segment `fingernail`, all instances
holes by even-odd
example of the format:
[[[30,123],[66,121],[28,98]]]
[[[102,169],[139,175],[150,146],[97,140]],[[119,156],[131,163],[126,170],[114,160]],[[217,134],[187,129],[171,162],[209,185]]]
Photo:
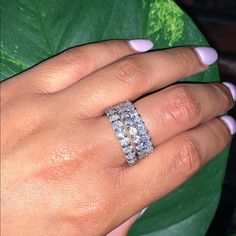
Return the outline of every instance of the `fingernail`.
[[[145,52],[149,50],[153,47],[153,42],[151,40],[145,39],[136,39],[132,40],[129,40],[128,43],[130,47],[134,50],[138,52]]]
[[[218,58],[218,54],[215,49],[214,49],[210,47],[195,47],[194,49],[198,56],[200,60],[203,65],[210,65],[214,63]]]
[[[234,101],[236,101],[236,86],[234,84],[227,82],[222,82],[222,84],[224,84],[229,90],[232,96]]]
[[[147,207],[143,209],[139,214],[138,218],[140,218],[144,213],[147,209],[149,207]]]
[[[234,135],[236,132],[236,122],[234,118],[228,115],[224,115],[224,116],[219,117],[225,124],[228,128],[230,132],[231,135]]]

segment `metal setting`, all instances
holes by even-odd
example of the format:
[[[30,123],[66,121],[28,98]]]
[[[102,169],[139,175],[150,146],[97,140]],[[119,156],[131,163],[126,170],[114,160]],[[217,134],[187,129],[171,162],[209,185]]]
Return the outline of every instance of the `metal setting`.
[[[112,124],[113,128],[115,131],[121,145],[126,158],[127,163],[130,165],[136,164],[138,160],[146,156],[153,151],[153,145],[150,137],[144,123],[141,118],[140,114],[130,101],[126,101],[119,104],[115,106],[109,107],[105,112],[109,119]]]
[[[108,118],[111,123],[114,130],[116,134],[123,151],[126,158],[126,162],[130,165],[136,164],[137,160],[134,148],[131,142],[131,140],[126,131],[124,124],[120,118],[120,117],[117,112],[115,107],[108,108],[105,112],[108,117]]]

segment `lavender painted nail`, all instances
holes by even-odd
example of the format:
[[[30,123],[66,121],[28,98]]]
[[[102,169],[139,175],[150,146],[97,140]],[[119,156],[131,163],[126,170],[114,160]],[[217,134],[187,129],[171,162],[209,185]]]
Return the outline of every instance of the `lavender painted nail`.
[[[224,82],[221,84],[224,84],[229,90],[232,96],[234,101],[236,101],[236,86],[233,84],[228,82]]]
[[[147,209],[149,207],[147,207],[143,209],[139,214],[138,218],[140,218],[144,213]]]
[[[153,42],[151,40],[145,39],[136,39],[132,40],[129,40],[128,43],[132,49],[136,51],[137,52],[145,52],[149,50],[153,47]]]
[[[200,60],[203,65],[210,65],[214,63],[218,58],[218,54],[217,54],[216,50],[210,47],[195,47],[194,49],[198,56]]]
[[[228,128],[230,132],[231,135],[234,135],[236,132],[236,122],[234,118],[228,115],[224,115],[224,116],[219,117],[225,124]]]

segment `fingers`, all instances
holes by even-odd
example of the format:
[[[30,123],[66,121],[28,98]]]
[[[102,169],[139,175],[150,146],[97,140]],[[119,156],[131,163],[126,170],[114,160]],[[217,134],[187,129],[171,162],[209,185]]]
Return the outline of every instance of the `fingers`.
[[[203,64],[204,62],[209,64],[213,62],[217,59],[217,55],[214,49],[205,47],[201,49],[200,53],[188,47],[180,47],[178,48],[164,50],[126,57],[88,76],[85,80],[81,81],[70,88],[62,94],[63,98],[68,97],[68,99],[73,100],[77,109],[80,111],[82,103],[86,110],[81,111],[86,116],[92,117],[101,115],[107,107],[129,99],[133,100],[141,96],[146,93],[168,85],[180,79],[193,74],[206,70],[208,65]]]
[[[170,86],[164,89],[136,101],[134,105],[140,113],[154,145],[154,147],[164,142],[182,132],[214,118],[215,117],[221,115],[234,106],[234,101],[230,91],[225,85],[220,83],[198,84],[189,84],[183,83]],[[103,121],[101,125],[104,127],[104,131],[105,137],[101,138],[104,140],[109,140],[110,147],[112,151],[117,153],[116,158],[112,153],[106,157],[109,163],[114,163],[114,165],[120,165],[125,163],[124,155],[114,131],[111,127],[110,123],[106,117],[102,117]]]
[[[210,160],[224,149],[231,139],[230,131],[232,134],[236,132],[236,124],[232,117],[224,116],[223,120],[216,118],[195,128],[182,133],[155,148],[155,151],[147,157],[143,159],[137,164],[131,167],[127,167],[123,173],[124,185],[124,189],[129,189],[130,194],[126,202],[133,211],[131,212],[136,212],[153,202],[159,199],[179,186],[202,168]],[[222,120],[228,121],[226,123],[222,122]]]
[[[135,102],[135,106],[140,113],[144,121],[155,146],[182,132],[214,118],[215,117],[221,115],[232,108],[235,103],[231,94],[226,86],[220,83],[196,84],[181,84],[173,85],[158,92],[145,97]]]
[[[142,52],[150,49],[153,45],[151,41],[147,40],[130,40],[129,42],[124,40],[111,40],[109,41],[100,42],[72,48],[50,59],[43,62],[29,70],[8,81],[4,82],[13,90],[19,89],[19,86],[26,91],[41,92],[54,93],[67,87],[91,73],[125,56],[139,52]]]

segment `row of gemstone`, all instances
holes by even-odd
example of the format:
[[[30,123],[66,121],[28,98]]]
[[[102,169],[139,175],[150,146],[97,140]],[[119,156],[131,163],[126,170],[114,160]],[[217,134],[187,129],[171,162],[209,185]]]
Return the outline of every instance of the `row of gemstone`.
[[[137,159],[135,151],[130,139],[125,129],[124,124],[121,120],[116,108],[117,107],[112,107],[108,109],[105,112],[108,117],[108,118],[111,123],[114,130],[115,131],[118,138],[118,139],[126,158],[126,162],[130,165],[132,165],[136,163],[137,161]]]
[[[125,124],[133,141],[134,142],[136,151],[139,159],[147,155],[152,152],[153,152],[153,145],[150,137],[143,121],[142,120],[140,115],[137,110],[130,101],[126,101],[116,106],[116,109],[121,118]]]

